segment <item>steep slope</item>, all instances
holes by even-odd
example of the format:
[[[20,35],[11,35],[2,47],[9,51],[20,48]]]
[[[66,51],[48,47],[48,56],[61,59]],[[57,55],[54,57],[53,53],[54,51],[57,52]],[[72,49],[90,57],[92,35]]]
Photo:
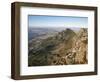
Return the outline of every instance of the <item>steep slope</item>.
[[[88,50],[88,34],[87,29],[81,29],[77,35],[78,36],[75,40],[75,42],[73,46],[74,53],[76,53],[75,59],[75,63],[78,64],[83,64],[88,62],[87,58]]]
[[[72,37],[70,37],[72,38],[68,40],[70,41],[66,40],[65,39],[65,44],[64,42],[58,45],[57,49],[55,51],[54,49],[55,55],[53,55],[51,60],[48,61],[51,62],[52,65],[63,65],[68,64],[66,65],[71,64],[85,64],[89,61],[87,59],[87,55],[88,51],[87,53],[88,49],[88,36],[87,29],[83,29],[85,28],[82,29],[78,32],[76,36]],[[67,41],[67,45],[66,43]]]
[[[28,65],[31,66],[36,66],[51,65],[61,65],[76,64],[82,64],[87,63],[87,40],[88,42],[87,38],[88,40],[87,35],[87,29],[82,29],[76,34],[73,30],[69,29],[65,29],[67,30],[63,30],[62,32],[58,32],[58,34],[54,35],[54,36],[46,38],[47,39],[40,40],[36,40],[31,43],[32,47],[31,45],[32,49],[30,51],[29,49]]]

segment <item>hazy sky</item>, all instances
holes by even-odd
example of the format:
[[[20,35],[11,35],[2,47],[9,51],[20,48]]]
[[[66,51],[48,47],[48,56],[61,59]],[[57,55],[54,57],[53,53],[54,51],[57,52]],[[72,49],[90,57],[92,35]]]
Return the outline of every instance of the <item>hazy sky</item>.
[[[59,27],[57,28],[61,27],[59,28],[64,27],[64,28],[67,27],[78,27],[82,28],[83,27],[87,27],[88,25],[88,18],[86,17],[77,17],[63,16],[43,16],[39,15],[41,16],[35,15],[29,15],[28,18],[28,23],[29,27],[45,27],[46,28],[51,27],[55,28],[53,27]]]

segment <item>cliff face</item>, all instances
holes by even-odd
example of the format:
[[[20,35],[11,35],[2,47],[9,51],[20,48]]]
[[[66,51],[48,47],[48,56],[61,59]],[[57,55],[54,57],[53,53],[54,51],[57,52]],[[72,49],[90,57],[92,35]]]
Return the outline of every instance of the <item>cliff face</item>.
[[[88,38],[87,29],[81,29],[78,33],[73,35],[72,37],[70,36],[68,37],[71,37],[66,40],[64,40],[64,42],[58,45],[55,50],[52,51],[53,54],[50,60],[49,56],[48,58],[49,62],[53,65],[57,65],[61,64],[59,65],[72,64],[86,64],[87,62],[87,57],[88,45],[87,47],[88,43]]]
[[[83,64],[88,62],[87,58],[88,50],[88,34],[86,29],[81,29],[77,35],[78,36],[75,41],[75,43],[73,43],[73,47],[72,52],[74,50],[76,55],[75,58],[75,63],[78,64]]]
[[[34,66],[49,65],[63,65],[78,64],[86,64],[88,62],[87,57],[88,45],[87,47],[88,43],[88,36],[87,29],[83,28],[81,28],[77,33],[70,29],[67,29],[61,32],[60,32],[54,36],[53,37],[49,37],[43,40],[39,41],[38,40],[39,44],[35,44],[35,42],[33,42],[34,46],[33,45],[32,50],[29,51],[28,65],[30,66]]]

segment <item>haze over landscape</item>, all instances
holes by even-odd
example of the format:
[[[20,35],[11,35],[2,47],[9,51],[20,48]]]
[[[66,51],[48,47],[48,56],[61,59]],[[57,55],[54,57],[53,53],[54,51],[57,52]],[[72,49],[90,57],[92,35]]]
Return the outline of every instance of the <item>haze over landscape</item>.
[[[88,18],[86,17],[78,17],[60,16],[45,16],[33,15],[29,15],[28,18],[28,66],[36,66],[53,65],[61,65],[78,64],[86,64],[88,60],[87,57],[87,53],[88,35],[88,28],[87,30],[88,24]]]

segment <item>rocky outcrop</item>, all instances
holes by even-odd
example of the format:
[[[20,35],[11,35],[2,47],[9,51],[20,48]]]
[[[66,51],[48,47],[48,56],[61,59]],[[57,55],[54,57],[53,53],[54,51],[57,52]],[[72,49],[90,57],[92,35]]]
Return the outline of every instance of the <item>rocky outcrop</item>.
[[[73,45],[72,52],[74,49],[75,52],[74,53],[76,54],[75,59],[75,63],[78,64],[84,64],[88,62],[88,57],[87,59],[88,51],[88,34],[87,29],[81,29],[77,35],[78,37],[76,39],[74,44]]]
[[[66,41],[61,44],[59,44],[59,46],[52,52],[54,53],[51,58],[48,62],[49,62],[53,65],[60,65],[58,64],[63,65],[68,64],[66,65],[71,64],[84,64],[88,63],[87,55],[88,51],[87,53],[88,49],[88,36],[87,29],[82,28],[77,34],[78,35],[73,36],[71,39],[65,40]]]

